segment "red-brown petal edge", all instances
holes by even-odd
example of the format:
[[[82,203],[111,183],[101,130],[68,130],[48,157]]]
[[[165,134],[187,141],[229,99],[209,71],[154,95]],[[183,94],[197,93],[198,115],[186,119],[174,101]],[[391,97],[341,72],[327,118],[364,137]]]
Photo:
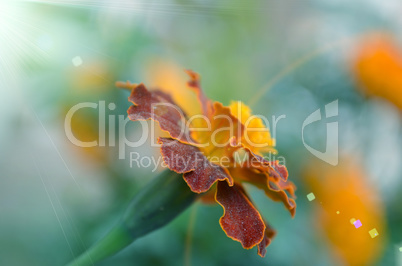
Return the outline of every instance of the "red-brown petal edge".
[[[129,97],[129,101],[135,104],[127,110],[129,119],[134,121],[151,119],[159,122],[159,124],[161,129],[169,133],[171,137],[186,143],[194,143],[189,134],[188,128],[186,126],[186,115],[182,110],[173,100],[171,96],[161,91],[148,91],[144,84],[141,83],[133,88]]]
[[[245,249],[249,249],[263,241],[266,226],[261,216],[252,204],[239,184],[236,184],[230,188],[226,182],[218,182],[217,187],[216,200],[224,209],[224,214],[220,219],[220,225],[227,235],[229,237],[240,242]]]
[[[282,201],[290,213],[293,218],[296,211],[296,204],[294,199],[296,195],[294,193],[296,189],[295,185],[290,181],[276,180],[274,179],[270,180],[270,176],[266,175],[268,174],[257,169],[242,167],[244,168],[233,167],[228,169],[231,175],[235,180],[239,180],[242,182],[247,182],[252,184],[261,189],[263,189],[266,195],[267,196],[274,201]],[[290,197],[288,196],[286,192],[290,193]]]
[[[262,256],[260,257],[265,257],[266,253],[266,247],[268,247],[275,236],[276,234],[275,230],[265,221],[264,222],[266,226],[266,227],[263,240],[258,244],[258,255]]]
[[[288,178],[288,172],[286,166],[282,165],[280,165],[278,161],[269,161],[264,158],[261,156],[254,153],[249,149],[245,148],[250,157],[251,162],[253,166],[254,166],[260,170],[267,173],[268,175],[276,180],[282,179],[282,180],[286,182]]]
[[[202,193],[208,191],[216,181],[225,181],[231,186],[233,185],[233,179],[230,175],[227,169],[209,162],[208,160],[197,147],[187,144],[182,143],[176,140],[168,138],[159,138],[158,142],[161,144],[161,153],[164,161],[169,168],[170,169],[178,173],[184,173],[183,178],[189,186],[192,191],[196,193]]]

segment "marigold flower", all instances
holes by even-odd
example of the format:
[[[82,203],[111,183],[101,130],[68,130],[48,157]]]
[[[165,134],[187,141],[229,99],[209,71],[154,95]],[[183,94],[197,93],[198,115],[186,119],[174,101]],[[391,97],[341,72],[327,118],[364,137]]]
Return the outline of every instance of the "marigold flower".
[[[375,184],[372,184],[364,177],[367,176],[359,165],[351,157],[344,157],[339,165],[335,167],[327,165],[318,161],[311,162],[305,173],[307,184],[315,194],[317,199],[320,203],[315,210],[314,215],[316,223],[315,227],[322,231],[324,236],[327,238],[331,246],[331,251],[339,264],[350,265],[371,265],[379,258],[383,250],[386,233],[386,228],[384,220],[383,205]],[[369,231],[374,228],[378,230],[380,237],[373,239],[370,235]],[[357,228],[352,222],[355,220],[359,220],[363,226]]]
[[[379,34],[378,34],[367,37],[359,46],[353,62],[353,66],[354,74],[367,95],[380,97],[392,103],[401,110],[402,108],[402,50],[391,37]]]
[[[196,94],[202,111],[199,115],[190,117],[176,104],[170,95],[159,90],[148,90],[144,84],[135,85],[128,82],[117,82],[118,87],[132,89],[128,100],[134,104],[128,110],[128,117],[134,121],[151,119],[158,122],[161,129],[169,134],[168,138],[160,137],[158,141],[161,145],[161,153],[164,161],[168,168],[177,173],[182,174],[186,183],[193,192],[207,196],[214,194],[215,201],[223,207],[224,213],[220,220],[220,224],[227,236],[241,243],[244,249],[248,249],[257,246],[259,255],[263,257],[266,252],[265,248],[269,245],[276,232],[271,227],[261,216],[244,189],[243,183],[250,183],[265,191],[266,195],[275,201],[282,201],[293,217],[296,209],[294,192],[296,188],[293,183],[287,180],[288,174],[286,167],[277,161],[269,161],[263,157],[264,152],[276,152],[274,148],[274,141],[271,137],[261,118],[251,115],[251,110],[241,102],[234,102],[228,107],[208,99],[201,89],[199,75],[191,71],[186,71],[190,78],[188,85]]]

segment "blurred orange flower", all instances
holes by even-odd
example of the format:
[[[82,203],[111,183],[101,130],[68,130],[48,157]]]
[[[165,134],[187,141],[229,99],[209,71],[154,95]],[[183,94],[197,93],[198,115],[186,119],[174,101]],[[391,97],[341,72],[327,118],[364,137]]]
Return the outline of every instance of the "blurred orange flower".
[[[110,80],[113,79],[105,61],[93,60],[87,60],[83,66],[69,68],[69,80],[67,97],[63,97],[62,111],[63,119],[65,119],[68,113],[74,105],[87,101],[95,102],[110,97],[108,93],[113,91],[110,88]],[[75,138],[82,142],[90,142],[99,140],[99,122],[98,111],[91,108],[84,108],[78,112],[75,112],[71,120],[70,130]],[[102,147],[98,145],[91,147],[83,147],[75,145],[70,145],[87,158],[95,162],[103,164],[107,162],[110,150],[108,146]],[[107,136],[108,132],[106,129],[105,133]]]
[[[70,129],[72,133],[76,139],[82,142],[90,142],[99,140],[99,134],[98,119],[97,115],[90,112],[86,112],[85,111],[78,112],[72,117],[71,122]],[[108,157],[109,146],[102,147],[98,145],[91,147],[83,147],[74,145],[70,142],[67,142],[76,150],[87,158],[93,160],[93,162],[102,163],[102,164],[107,163]],[[68,109],[64,112],[67,113]]]
[[[387,100],[402,110],[402,50],[392,38],[388,36],[379,34],[375,34],[364,39],[358,47],[353,63],[353,71],[365,94],[380,97]]]
[[[312,192],[316,197],[315,201],[320,203],[315,209],[314,216],[317,223],[317,227],[321,229],[332,246],[332,250],[335,257],[341,260],[337,262],[349,265],[370,265],[378,258],[381,253],[383,246],[385,234],[385,228],[383,210],[381,200],[375,186],[370,184],[362,170],[358,165],[346,160],[342,163],[335,167],[320,162],[314,161],[305,173],[307,182]],[[379,235],[373,238],[369,232],[375,228]]]
[[[293,216],[296,208],[294,192],[296,188],[293,183],[287,180],[288,174],[287,169],[277,161],[268,161],[263,157],[263,153],[269,151],[275,151],[269,131],[263,124],[261,118],[251,116],[251,109],[239,102],[234,102],[229,108],[218,102],[214,102],[207,98],[201,89],[199,75],[191,71],[186,71],[190,78],[188,85],[195,93],[198,99],[197,106],[193,106],[193,110],[202,110],[197,116],[188,116],[170,95],[160,90],[149,91],[144,84],[135,85],[128,82],[118,82],[116,86],[131,89],[129,101],[135,104],[128,109],[129,118],[134,121],[151,119],[158,122],[160,128],[168,133],[168,137],[160,137],[161,151],[164,162],[171,170],[181,174],[191,190],[196,193],[214,193],[216,202],[224,208],[224,213],[220,220],[221,227],[229,237],[241,243],[244,248],[249,249],[257,245],[259,255],[264,256],[267,248],[276,232],[263,219],[252,203],[243,186],[244,182],[251,183],[264,190],[267,196],[276,201],[282,201]]]

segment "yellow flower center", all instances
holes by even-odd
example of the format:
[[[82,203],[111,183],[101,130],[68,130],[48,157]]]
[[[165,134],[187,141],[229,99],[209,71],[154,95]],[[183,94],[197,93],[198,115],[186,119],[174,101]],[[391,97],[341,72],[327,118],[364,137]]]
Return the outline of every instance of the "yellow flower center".
[[[277,153],[274,148],[275,144],[275,140],[271,136],[269,129],[265,126],[261,116],[257,116],[252,114],[250,108],[246,105],[240,101],[232,101],[229,107],[233,116],[240,120],[243,125],[244,125],[245,129],[244,135],[241,141],[243,145],[250,149],[255,153],[259,154],[262,152],[267,152],[269,151]]]

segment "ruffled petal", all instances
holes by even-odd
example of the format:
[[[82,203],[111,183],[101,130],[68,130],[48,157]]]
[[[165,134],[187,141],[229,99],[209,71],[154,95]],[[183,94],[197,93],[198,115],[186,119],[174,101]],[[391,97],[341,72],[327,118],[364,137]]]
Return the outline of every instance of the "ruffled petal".
[[[295,192],[296,188],[295,184],[292,182],[288,180],[288,181],[279,180],[277,183],[278,186],[283,190],[287,191],[290,195],[291,197],[296,198]]]
[[[266,195],[271,199],[275,201],[282,201],[292,216],[294,217],[296,209],[296,204],[293,198],[295,198],[294,192],[296,188],[292,182],[280,180],[277,182],[270,180],[266,173],[259,171],[255,169],[235,167],[230,167],[229,171],[232,177],[237,180],[250,183],[261,189],[263,189]],[[290,195],[290,198],[287,194],[286,191],[288,191]]]
[[[265,257],[266,253],[266,247],[268,247],[275,236],[276,235],[276,231],[265,221],[264,222],[266,226],[266,227],[263,240],[258,244],[258,255],[262,256],[260,257]]]
[[[278,161],[272,161],[274,162],[270,162],[270,163],[273,168],[280,176],[282,181],[286,182],[288,178],[288,171],[285,165],[280,165]]]
[[[236,143],[231,142],[229,147],[225,148],[233,155],[232,159],[233,163],[232,167],[247,168],[257,170],[266,174],[269,180],[274,180],[276,183],[280,180],[286,182],[288,178],[288,172],[286,166],[279,164],[279,161],[269,161],[261,156],[256,154],[242,144]],[[247,153],[247,157],[241,158],[241,155],[235,155],[235,153],[241,151]],[[240,162],[236,162],[235,156],[239,156]]]
[[[241,185],[236,184],[230,188],[226,182],[218,182],[216,196],[216,200],[224,209],[224,214],[220,219],[220,224],[222,228],[229,237],[240,242],[245,249],[249,249],[263,241],[266,226],[261,216],[252,204],[246,195]]]
[[[128,116],[132,121],[143,120],[147,120],[151,119],[159,122],[160,128],[164,131],[168,132],[171,137],[180,141],[187,143],[194,143],[190,136],[188,128],[186,126],[186,115],[181,108],[177,106],[171,97],[167,94],[161,91],[148,91],[142,83],[134,87],[133,88],[128,100],[134,104],[128,110]]]
[[[184,173],[183,178],[189,186],[192,191],[196,193],[202,193],[208,191],[217,180],[222,181],[226,180],[229,185],[233,186],[233,179],[230,175],[227,169],[210,162],[197,147],[187,144],[182,143],[176,140],[168,138],[159,138],[159,142],[161,144],[161,151],[164,161],[169,168],[170,169],[178,173]]]
[[[266,173],[277,181],[280,179],[286,182],[288,177],[288,172],[286,166],[282,165],[280,165],[278,161],[269,161],[264,158],[261,156],[254,153],[249,149],[245,148],[246,151],[249,155],[250,165],[251,165],[259,170]]]
[[[290,213],[292,217],[294,217],[296,212],[296,203],[294,199],[289,197],[284,190],[275,191],[270,189],[264,189],[265,194],[269,197],[274,201],[282,201]]]

